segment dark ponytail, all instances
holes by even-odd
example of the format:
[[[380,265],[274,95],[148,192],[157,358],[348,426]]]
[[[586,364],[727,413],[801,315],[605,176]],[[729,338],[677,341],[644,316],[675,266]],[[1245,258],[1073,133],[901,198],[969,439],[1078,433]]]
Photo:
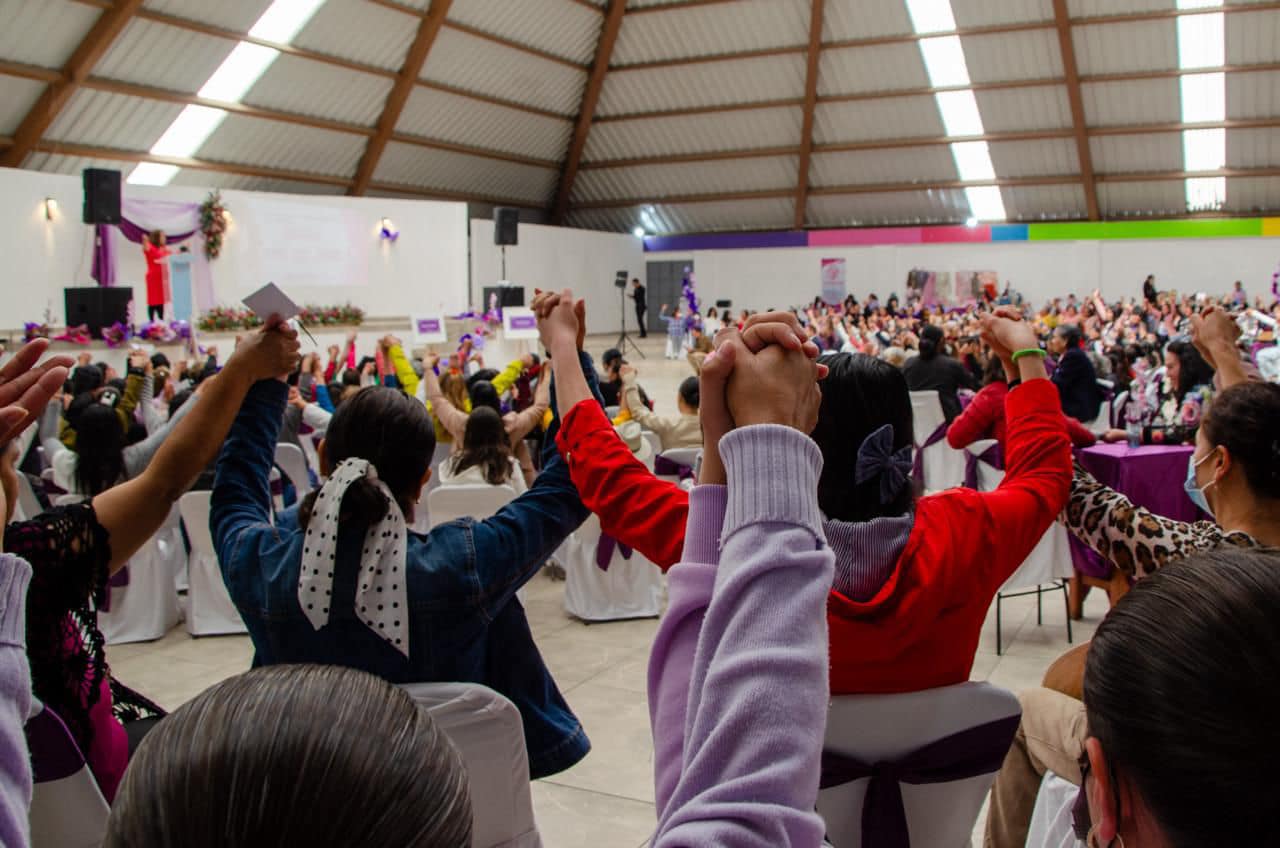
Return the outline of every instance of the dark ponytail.
[[[1090,647],[1084,677],[1084,699],[1090,736],[1098,738],[1113,776],[1130,785],[1170,846],[1256,846],[1280,844],[1280,823],[1272,809],[1276,786],[1274,755],[1280,736],[1275,720],[1275,704],[1280,698],[1280,589],[1280,550],[1221,547],[1170,565],[1137,583],[1101,623]]]
[[[1226,447],[1233,460],[1242,466],[1250,489],[1257,498],[1280,499],[1280,385],[1250,381],[1227,388],[1213,400],[1200,425],[1210,443]]]
[[[944,335],[941,329],[935,325],[928,325],[922,329],[918,345],[920,358],[926,361],[936,358],[940,350],[944,339]]]
[[[395,389],[376,386],[362,389],[339,405],[326,431],[325,453],[332,468],[349,458],[360,458],[370,461],[381,480],[394,495],[402,511],[409,514],[419,485],[429,466],[435,447],[434,427],[424,405]],[[390,507],[387,498],[372,480],[362,479],[353,482],[344,495],[340,509],[339,524],[367,527],[382,519]],[[299,524],[304,530],[310,521],[318,489],[305,497],[299,508]]]

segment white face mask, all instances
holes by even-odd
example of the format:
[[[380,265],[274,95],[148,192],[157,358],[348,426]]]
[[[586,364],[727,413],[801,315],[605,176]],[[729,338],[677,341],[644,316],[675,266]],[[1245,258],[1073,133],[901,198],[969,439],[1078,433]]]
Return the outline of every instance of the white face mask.
[[[1202,510],[1211,516],[1215,515],[1205,496],[1206,491],[1218,481],[1216,479],[1203,486],[1197,486],[1196,469],[1214,454],[1212,450],[1199,460],[1195,459],[1194,452],[1189,458],[1188,463],[1187,476],[1184,482],[1184,489],[1193,503]]]

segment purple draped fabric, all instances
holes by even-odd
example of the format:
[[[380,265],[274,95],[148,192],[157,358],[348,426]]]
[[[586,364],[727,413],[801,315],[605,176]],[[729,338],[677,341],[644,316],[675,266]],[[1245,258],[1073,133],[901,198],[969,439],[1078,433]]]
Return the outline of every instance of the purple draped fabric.
[[[1003,450],[1000,444],[996,443],[987,448],[982,454],[977,455],[965,450],[965,473],[964,486],[973,490],[978,490],[978,462],[985,462],[995,468],[1003,470],[1004,466]]]
[[[61,718],[46,705],[35,716],[28,720],[24,728],[31,759],[34,783],[42,783],[64,779],[83,769],[86,764],[84,756]]]
[[[115,285],[115,258],[114,241],[111,237],[110,225],[98,224],[95,228],[95,245],[91,275],[103,287],[110,287]],[[145,229],[127,218],[123,217],[118,227],[122,235],[132,243],[140,244],[151,230]],[[198,233],[199,229],[172,234],[166,232],[166,238],[169,243],[180,243],[189,239]]]
[[[603,571],[607,572],[611,564],[615,550],[621,551],[624,559],[630,560],[632,553],[632,548],[620,542],[608,534],[602,533],[598,541],[596,552],[596,564]]]
[[[916,451],[911,474],[912,479],[917,483],[923,485],[923,454],[926,449],[939,442],[945,437],[949,424],[945,420],[927,438],[924,444],[919,446]]]
[[[654,457],[654,474],[658,476],[677,476],[680,480],[692,479],[694,475],[692,466],[682,464],[661,455]]]
[[[893,760],[867,763],[849,755],[826,751],[822,754],[820,788],[825,789],[870,777],[862,811],[861,827],[862,845],[880,848],[911,848],[900,783],[916,785],[951,782],[993,773],[1000,769],[1018,727],[1021,715],[1015,715],[966,729],[942,738]]]

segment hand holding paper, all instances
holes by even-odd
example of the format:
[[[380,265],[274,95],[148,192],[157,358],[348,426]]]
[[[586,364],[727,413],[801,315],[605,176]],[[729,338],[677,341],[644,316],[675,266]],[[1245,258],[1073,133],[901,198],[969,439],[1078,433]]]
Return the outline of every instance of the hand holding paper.
[[[289,298],[276,284],[272,282],[243,299],[243,303],[257,315],[267,321],[273,314],[286,321],[297,318],[301,311],[300,307]],[[297,327],[303,331],[314,344],[319,345],[301,321],[296,321]]]

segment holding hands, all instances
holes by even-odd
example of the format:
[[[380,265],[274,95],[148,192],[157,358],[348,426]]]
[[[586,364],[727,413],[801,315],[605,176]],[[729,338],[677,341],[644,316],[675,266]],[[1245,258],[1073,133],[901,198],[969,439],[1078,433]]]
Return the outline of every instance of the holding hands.
[[[255,332],[245,335],[227,365],[227,369],[243,369],[252,381],[286,377],[299,363],[299,343],[296,331],[273,314],[264,327]]]
[[[537,317],[540,339],[544,348],[554,354],[558,344],[563,350],[571,342],[579,352],[585,347],[585,302],[579,298],[576,302],[570,289],[565,289],[560,292],[544,292],[537,290],[531,307]]]

